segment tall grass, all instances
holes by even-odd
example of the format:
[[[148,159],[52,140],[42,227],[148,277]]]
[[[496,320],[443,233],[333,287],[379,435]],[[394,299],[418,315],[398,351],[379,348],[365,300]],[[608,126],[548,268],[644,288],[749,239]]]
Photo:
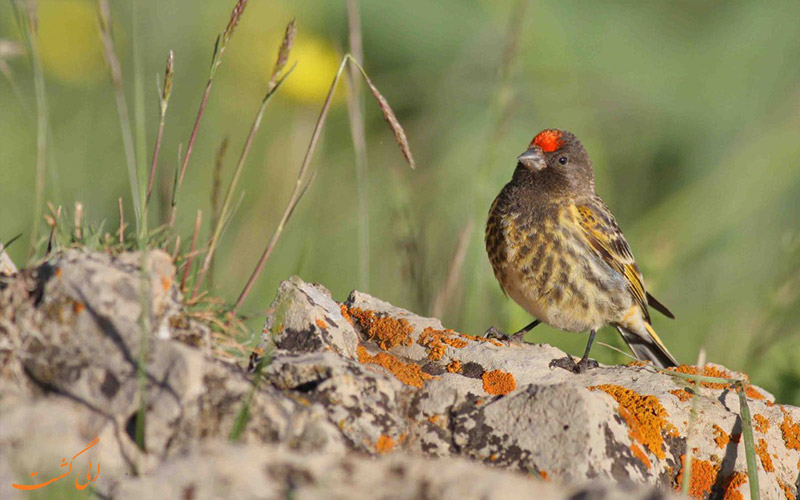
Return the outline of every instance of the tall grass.
[[[141,225],[142,205],[140,197],[139,178],[137,171],[137,165],[132,126],[123,86],[122,70],[120,62],[116,52],[112,32],[111,12],[108,0],[98,0],[101,39],[103,44],[105,58],[108,65],[115,92],[115,97],[121,130],[135,215],[136,230],[139,231]]]
[[[47,162],[48,108],[44,74],[38,40],[37,0],[12,0],[11,4],[14,10],[17,23],[23,35],[30,55],[32,66],[36,105],[36,135],[37,149],[35,168],[35,182],[33,216],[28,254],[29,259],[34,256],[39,237],[39,230],[44,202],[45,184]]]

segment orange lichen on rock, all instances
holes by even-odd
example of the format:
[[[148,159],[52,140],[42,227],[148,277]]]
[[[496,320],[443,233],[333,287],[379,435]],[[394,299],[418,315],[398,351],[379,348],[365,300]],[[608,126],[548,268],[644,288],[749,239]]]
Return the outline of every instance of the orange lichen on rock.
[[[715,424],[714,423],[713,428],[715,435],[715,441],[717,445],[720,449],[724,448],[728,445],[730,441],[730,437],[722,428]]]
[[[453,359],[447,366],[447,371],[453,373],[457,373],[461,372],[462,368],[462,364],[459,360]]]
[[[490,338],[471,335],[462,333],[458,335],[463,338],[477,342],[488,342],[494,345],[499,347],[503,347],[505,345],[499,341],[495,339]]]
[[[500,395],[505,395],[516,389],[516,382],[512,374],[510,373],[499,370],[491,370],[483,373],[482,377],[484,390],[489,394]]]
[[[767,449],[767,443],[763,438],[759,440],[755,450],[760,459],[763,469],[767,472],[773,472],[774,468],[772,458]]]
[[[796,500],[795,492],[794,488],[788,484],[778,479],[778,484],[784,492],[786,500]]]
[[[340,310],[342,315],[344,319],[350,323],[351,325],[355,325],[354,324],[353,320],[349,313],[348,307],[344,304],[340,304]]]
[[[77,315],[78,314],[79,314],[85,309],[85,305],[82,302],[76,301],[73,304],[73,313]]]
[[[640,459],[646,466],[649,470],[652,466],[652,465],[649,459],[641,448],[637,444],[633,443],[630,448],[634,456]]]
[[[632,367],[643,367],[648,365],[644,362],[639,360],[634,360],[625,364],[625,366]]]
[[[319,319],[316,319],[316,325],[321,329],[325,330],[329,328],[329,326],[325,320],[321,319],[317,318]]]
[[[716,482],[720,470],[720,466],[705,460],[691,459],[691,473],[689,481],[689,497],[700,499],[711,493],[712,488]],[[677,490],[680,491],[683,480],[683,474],[686,468],[685,463],[685,455],[681,455],[681,469],[677,477]]]
[[[787,448],[795,450],[800,450],[800,425],[796,424],[789,413],[781,408],[784,413],[784,418],[780,426],[784,442]]]
[[[468,346],[467,342],[455,336],[455,332],[451,329],[437,330],[431,327],[426,327],[418,338],[417,343],[429,349],[428,354],[428,358],[432,360],[438,360],[442,359],[446,351],[447,345],[459,349]]]
[[[161,282],[164,292],[166,292],[170,289],[171,285],[171,281],[168,277],[162,276],[161,277]]]
[[[731,373],[712,365],[707,365],[703,367],[702,373],[701,374],[696,366],[688,365],[680,365],[680,366],[667,369],[675,372],[693,375],[700,375],[710,377],[731,379],[735,377]],[[724,389],[729,387],[732,385],[727,383],[702,382],[699,384],[703,387],[715,389]]]
[[[745,385],[745,392],[746,396],[752,399],[759,400],[764,400],[765,396],[755,388],[751,385],[747,385],[746,387]]]
[[[540,470],[539,473],[540,477],[545,481],[549,481],[549,475],[546,471],[542,470]]]
[[[395,443],[393,439],[389,436],[382,434],[378,439],[375,445],[376,451],[381,454],[390,452],[393,448]]]
[[[709,377],[732,379],[743,378],[745,382],[749,381],[749,377],[745,374],[733,373],[718,367],[711,365],[705,365],[701,374],[696,366],[688,365],[680,365],[680,366],[667,369],[669,370],[681,373],[695,375],[701,375]],[[758,400],[764,400],[765,396],[758,390],[748,383],[745,383],[744,391],[747,397]],[[731,387],[732,384],[718,382],[701,382],[700,386],[713,389],[725,389]]]
[[[755,422],[755,429],[762,434],[767,432],[769,430],[770,424],[769,420],[761,414],[756,414],[752,417]]]
[[[678,389],[674,390],[670,390],[669,392],[678,398],[680,401],[685,402],[689,401],[693,397],[692,393],[685,389]]]
[[[722,486],[723,494],[723,500],[745,500],[740,490],[743,485],[747,483],[748,477],[746,473],[740,472],[737,471],[728,476],[723,482]]]
[[[373,356],[369,354],[364,345],[357,348],[358,361],[364,364],[376,364],[388,370],[399,380],[405,384],[419,388],[423,387],[425,381],[435,378],[434,377],[422,371],[419,365],[411,363],[404,363],[394,356],[384,352],[380,352]]]
[[[396,346],[401,345],[410,346],[413,342],[411,335],[414,329],[406,319],[398,319],[387,316],[380,316],[371,310],[363,310],[359,308],[351,308],[348,313],[358,321],[359,325],[366,333],[371,340],[377,340],[381,349],[388,350]]]
[[[665,457],[663,432],[676,436],[678,435],[678,431],[673,425],[666,421],[668,414],[656,397],[651,395],[643,396],[625,387],[609,384],[588,387],[589,390],[602,390],[614,398],[619,404],[618,411],[628,426],[630,438],[643,445],[658,458],[663,460]]]

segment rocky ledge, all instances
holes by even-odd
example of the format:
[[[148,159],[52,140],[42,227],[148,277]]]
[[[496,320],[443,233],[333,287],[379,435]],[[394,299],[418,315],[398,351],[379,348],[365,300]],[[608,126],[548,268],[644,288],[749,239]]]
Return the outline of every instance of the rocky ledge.
[[[0,285],[0,498],[25,497],[19,486],[39,485],[61,476],[57,483],[39,486],[65,493],[94,479],[90,490],[105,498],[223,498],[348,497],[427,498],[454,497],[567,499],[670,498],[687,473],[687,450],[691,450],[690,495],[696,498],[748,498],[749,488],[738,394],[727,385],[705,382],[698,387],[646,365],[604,366],[579,375],[548,367],[549,361],[566,354],[547,344],[510,344],[455,332],[434,319],[421,317],[357,291],[338,304],[325,288],[294,277],[281,284],[262,333],[260,346],[249,361],[225,354],[222,342],[184,310],[169,255],[159,251],[113,256],[69,250],[32,269],[7,271]],[[795,498],[800,482],[800,408],[777,404],[765,390],[748,385],[745,392],[753,423],[761,498]],[[706,365],[700,374],[719,377],[743,377],[716,365]],[[72,457],[69,477],[62,476],[63,457]],[[677,372],[697,374],[699,369],[683,365]],[[136,432],[142,432],[144,447],[137,445]]]

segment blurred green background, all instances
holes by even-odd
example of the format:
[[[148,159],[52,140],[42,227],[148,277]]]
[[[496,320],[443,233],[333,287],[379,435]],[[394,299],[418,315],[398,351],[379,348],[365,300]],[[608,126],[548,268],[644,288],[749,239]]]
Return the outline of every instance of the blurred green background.
[[[745,372],[784,402],[800,403],[800,326],[794,321],[800,304],[800,84],[800,2],[559,2],[364,0],[359,2],[366,69],[404,124],[419,167],[409,170],[370,95],[363,95],[368,149],[368,274],[363,273],[358,189],[344,84],[339,89],[311,167],[319,172],[243,309],[256,333],[280,280],[294,274],[325,284],[340,301],[355,287],[425,315],[440,311],[446,326],[477,335],[493,324],[512,332],[530,321],[527,314],[503,296],[494,279],[483,248],[483,226],[491,201],[513,172],[515,158],[541,128],[566,128],[582,139],[595,163],[598,191],[613,210],[636,254],[649,290],[677,314],[674,322],[655,314],[655,328],[679,360],[692,364],[703,346],[710,360]],[[220,67],[179,202],[178,232],[188,241],[197,209],[203,210],[207,238],[214,153],[225,136],[231,137],[222,184],[226,186],[262,96],[286,22],[296,17],[299,31],[291,59],[298,67],[270,105],[239,184],[245,198],[219,248],[215,291],[231,302],[237,297],[282,213],[330,82],[348,42],[346,1],[251,1]],[[76,200],[84,202],[88,220],[116,227],[117,197],[125,196],[127,214],[133,214],[117,111],[98,31],[96,2],[88,0],[39,0],[39,39],[47,88],[49,123],[46,199],[64,207],[69,219]],[[176,73],[161,155],[157,208],[167,203],[180,143],[187,142],[206,79],[215,37],[227,23],[234,1],[138,0],[135,31],[130,2],[110,3],[130,110],[134,110],[133,45],[141,51],[148,166],[159,116],[155,79],[161,79],[168,49],[174,49]],[[9,250],[16,263],[25,262],[32,222],[36,141],[36,121],[32,71],[27,55],[5,58],[4,78],[0,78],[0,239],[25,233]],[[586,337],[539,327],[527,336],[530,341],[550,343],[580,355]],[[0,40],[22,40],[9,1],[0,3]],[[462,232],[470,223],[462,267],[436,310]],[[592,355],[603,362],[625,362],[627,358],[598,345]],[[599,339],[621,347],[617,332],[606,328]],[[153,210],[150,227],[161,221],[159,210]]]

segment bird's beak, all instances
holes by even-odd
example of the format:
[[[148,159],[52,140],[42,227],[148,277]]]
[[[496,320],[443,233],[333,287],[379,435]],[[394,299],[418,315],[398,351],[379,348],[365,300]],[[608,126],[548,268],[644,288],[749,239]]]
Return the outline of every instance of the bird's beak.
[[[534,171],[539,171],[546,167],[546,163],[542,151],[538,146],[533,146],[517,157],[518,162],[528,169]]]

